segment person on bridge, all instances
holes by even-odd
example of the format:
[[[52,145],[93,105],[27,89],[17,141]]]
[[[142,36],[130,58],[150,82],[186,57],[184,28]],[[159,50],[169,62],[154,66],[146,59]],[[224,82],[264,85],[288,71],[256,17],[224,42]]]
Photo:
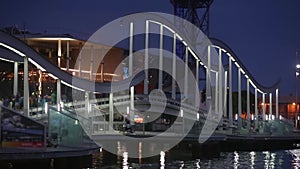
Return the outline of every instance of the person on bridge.
[[[125,126],[125,131],[129,133],[134,133],[134,127],[135,126],[131,125],[130,120],[129,121],[126,117],[125,123],[126,121]]]
[[[51,100],[52,104],[56,104],[56,93],[54,91],[51,95]]]

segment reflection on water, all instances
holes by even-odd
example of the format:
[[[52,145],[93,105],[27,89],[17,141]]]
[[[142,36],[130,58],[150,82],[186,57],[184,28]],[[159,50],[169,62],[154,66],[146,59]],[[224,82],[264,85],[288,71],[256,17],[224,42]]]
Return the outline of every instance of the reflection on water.
[[[268,168],[272,169],[275,168],[276,163],[275,159],[276,161],[276,153],[267,151],[264,151],[263,154],[265,155],[264,162],[264,168]]]
[[[164,169],[165,167],[165,152],[161,151],[160,154],[160,169]]]
[[[234,155],[234,164],[233,165],[234,169],[237,169],[239,164],[239,155],[235,150]]]
[[[175,168],[209,168],[214,169],[229,168],[242,169],[249,168],[254,169],[259,168],[270,169],[291,168],[296,169],[300,168],[300,149],[296,150],[265,151],[259,152],[241,152],[237,151],[231,152],[221,152],[219,157],[208,159],[203,158],[197,159],[193,159],[180,156],[180,153],[175,155],[175,156],[179,158],[174,158],[174,153],[172,156],[167,152],[161,151],[159,155],[154,157],[142,159],[135,159],[129,158],[128,152],[123,152],[121,156],[113,155],[105,151],[100,151],[99,154],[94,157],[94,161],[92,168],[120,168],[127,169],[132,168],[151,169],[158,168],[162,169]]]
[[[250,159],[251,161],[250,168],[253,169],[255,164],[255,157],[256,153],[252,151],[251,153],[250,151]]]
[[[288,151],[293,158],[292,161],[291,165],[292,163],[292,168],[296,169],[300,168],[300,150],[298,149],[296,150],[290,150]]]
[[[129,168],[128,163],[128,152],[124,152],[123,155],[123,169],[128,169]]]

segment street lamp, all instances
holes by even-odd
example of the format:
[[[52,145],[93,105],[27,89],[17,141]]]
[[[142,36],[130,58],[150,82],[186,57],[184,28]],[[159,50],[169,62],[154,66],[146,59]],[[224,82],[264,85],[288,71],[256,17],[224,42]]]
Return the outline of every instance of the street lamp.
[[[299,67],[300,69],[300,64],[296,64],[296,81],[295,79],[296,82],[295,83],[296,87],[295,85],[296,91],[296,97],[295,102],[296,100],[296,105],[295,120],[295,127],[297,130],[298,126],[298,92],[297,88],[298,90],[297,83],[297,79],[300,74],[298,71]],[[296,56],[297,58],[297,53]]]

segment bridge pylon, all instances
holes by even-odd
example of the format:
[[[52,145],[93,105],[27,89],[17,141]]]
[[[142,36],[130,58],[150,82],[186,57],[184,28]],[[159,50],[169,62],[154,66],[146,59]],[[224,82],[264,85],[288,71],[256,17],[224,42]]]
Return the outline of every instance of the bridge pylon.
[[[173,3],[174,9],[174,15],[178,16],[189,21],[194,24],[198,27],[207,35],[209,35],[209,11],[210,7],[213,2],[213,0],[171,0],[172,5]]]

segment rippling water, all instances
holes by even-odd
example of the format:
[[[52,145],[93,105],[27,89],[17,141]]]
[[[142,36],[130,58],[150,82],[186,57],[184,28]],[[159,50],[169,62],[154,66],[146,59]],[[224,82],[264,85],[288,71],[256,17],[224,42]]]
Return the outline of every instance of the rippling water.
[[[278,169],[296,169],[300,168],[300,149],[296,149],[294,150],[264,151],[248,152],[244,151],[222,152],[215,157],[207,158],[205,153],[205,157],[195,158],[187,151],[179,152],[160,152],[160,155],[149,158],[139,158],[141,159],[127,158],[131,155],[126,152],[118,156],[107,152],[103,150],[93,155],[92,162],[90,157],[86,158],[80,157],[63,159],[61,160],[51,160],[49,167],[49,162],[41,160],[17,162],[18,161],[9,161],[0,165],[0,168],[7,169],[11,168],[16,169],[25,167],[33,169],[38,168],[63,169],[115,169],[113,168],[134,169],[191,169],[197,168],[206,169]]]
[[[245,169],[256,168],[260,169],[263,168],[267,169],[294,168],[292,169],[300,168],[300,149],[295,150],[266,151],[258,152],[237,152],[239,151],[231,152],[221,152],[219,156],[214,158],[208,159],[201,158],[195,159],[174,154],[168,154],[168,152],[161,152],[159,156],[143,159],[128,159],[128,153],[124,151],[123,156],[116,156],[111,154],[103,151],[93,156],[93,164],[92,168],[121,168],[126,169],[131,168],[152,169],[161,168],[159,169],[196,168],[202,168],[221,169],[226,168]]]

